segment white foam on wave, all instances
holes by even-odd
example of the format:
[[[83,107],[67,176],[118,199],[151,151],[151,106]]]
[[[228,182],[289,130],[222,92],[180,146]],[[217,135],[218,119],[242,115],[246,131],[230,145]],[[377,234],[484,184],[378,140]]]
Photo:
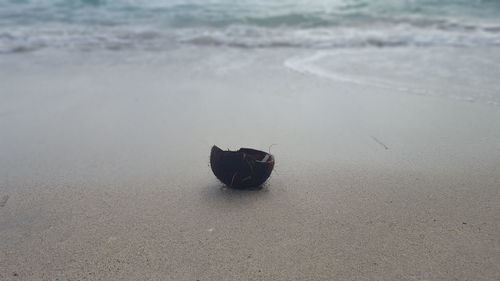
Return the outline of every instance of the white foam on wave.
[[[36,51],[42,49],[62,49],[72,51],[114,50],[133,50],[160,51],[177,44],[186,44],[198,46],[223,46],[239,48],[290,48],[313,49],[420,47],[449,46],[458,47],[493,46],[500,46],[500,33],[494,27],[477,25],[472,28],[468,25],[457,27],[451,24],[435,24],[431,26],[425,25],[411,24],[407,21],[394,23],[386,21],[375,25],[304,28],[277,27],[273,28],[243,25],[234,25],[218,28],[208,27],[186,28],[161,28],[157,26],[140,26],[136,25],[118,26],[92,26],[58,25],[49,24],[38,26],[0,27],[0,53],[19,53]]]
[[[436,96],[471,102],[479,102],[494,105],[500,104],[500,86],[496,82],[500,73],[500,53],[496,48],[482,49],[465,49],[446,47],[442,48],[412,48],[374,49],[352,50],[316,51],[305,55],[291,57],[284,61],[284,67],[300,73],[343,83],[349,83],[374,88],[402,92],[415,95]]]
[[[356,48],[375,47],[381,48],[388,47],[405,47],[460,46],[464,47],[473,46],[500,46],[500,27],[494,24],[483,23],[459,22],[443,19],[401,18],[381,18],[371,23],[309,28],[302,28],[282,26],[274,28],[246,25],[232,25],[224,28],[212,29],[186,29],[179,37],[181,42],[190,44],[216,46],[220,45],[247,48],[284,48],[282,47],[321,49]]]
[[[27,27],[25,26],[13,28],[0,28],[0,54],[29,52],[44,49],[53,49],[71,51],[84,51],[113,50],[117,51],[122,50],[131,50],[135,49],[144,50],[164,50],[171,46],[175,36],[172,32],[159,30],[141,26],[136,26],[124,28],[123,27],[81,26],[48,25],[37,27],[31,26]]]
[[[400,84],[382,80],[373,77],[360,79],[353,76],[347,75],[332,71],[320,66],[318,62],[328,57],[339,57],[348,54],[348,52],[338,51],[333,52],[331,51],[319,51],[311,55],[290,58],[284,61],[284,66],[294,71],[304,74],[311,75],[336,81],[370,86],[385,89],[389,89],[412,93],[413,94],[424,95],[428,93],[423,89],[418,89],[409,87],[405,87]]]
[[[192,30],[181,37],[181,42],[199,45],[209,45],[213,46],[222,45],[234,47],[253,48],[279,48],[284,47],[322,49],[345,48],[384,47],[393,47],[416,46],[420,47],[433,46],[500,46],[500,34],[480,31],[454,31],[419,29],[406,26],[371,28],[355,28],[351,27],[333,28],[298,29],[269,29],[257,27],[235,26],[226,29],[208,30]]]

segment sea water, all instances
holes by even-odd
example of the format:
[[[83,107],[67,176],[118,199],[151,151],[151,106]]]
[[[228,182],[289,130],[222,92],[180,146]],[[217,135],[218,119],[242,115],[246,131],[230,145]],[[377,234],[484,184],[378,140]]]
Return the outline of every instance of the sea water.
[[[445,96],[494,104],[500,103],[500,88],[497,81],[500,76],[500,0],[383,0],[379,1],[357,0],[286,0],[274,1],[252,0],[16,0],[0,0],[0,61],[13,61],[36,57],[55,58],[110,53],[121,58],[145,55],[161,57],[165,53],[184,48],[210,48],[217,52],[228,48],[240,50],[242,59],[249,50],[295,50],[297,54],[282,62],[283,66],[307,74],[349,83],[363,83],[371,86],[396,88],[408,93],[429,94],[448,92]]]

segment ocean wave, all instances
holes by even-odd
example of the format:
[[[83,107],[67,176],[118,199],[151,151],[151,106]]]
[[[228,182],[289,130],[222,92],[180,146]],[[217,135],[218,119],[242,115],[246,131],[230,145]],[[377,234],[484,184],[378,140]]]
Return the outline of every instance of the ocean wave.
[[[369,27],[347,27],[300,29],[272,29],[243,26],[214,30],[191,31],[183,36],[179,41],[190,44],[215,46],[220,45],[233,47],[254,48],[274,48],[279,47],[327,49],[332,48],[392,47],[415,46],[419,47],[438,46],[500,46],[500,34],[492,27],[478,27],[463,29],[446,30],[442,29],[417,28],[408,25],[382,26]]]
[[[319,49],[342,48],[368,48],[373,47],[382,48],[411,46],[416,47],[449,46],[459,47],[476,46],[500,46],[500,26],[440,21],[431,23],[423,21],[396,21],[394,18],[392,23],[388,21],[382,23],[359,26],[349,26],[306,28],[268,28],[244,25],[236,25],[223,28],[164,28],[149,26],[82,26],[64,25],[24,26],[0,28],[0,50],[1,54],[32,52],[44,49],[61,49],[70,51],[121,50],[137,50],[160,51],[185,44],[200,46],[221,46],[241,48],[306,48]]]
[[[175,40],[174,33],[161,31],[147,28],[128,28],[96,27],[47,26],[45,27],[19,27],[15,29],[0,29],[0,54],[31,52],[46,49],[55,49],[71,51],[84,51],[113,50],[113,51],[138,49],[147,50],[166,50]]]
[[[312,0],[284,0],[280,1],[246,0],[235,1],[227,0],[112,0],[26,0],[20,1],[0,0],[0,24],[12,25],[19,24],[27,24],[36,25],[48,23],[61,24],[95,24],[116,25],[140,23],[145,24],[156,24],[180,27],[225,27],[235,25],[251,25],[263,27],[329,27],[347,24],[372,22],[380,17],[410,17],[433,18],[445,17],[482,20],[487,19],[497,21],[500,8],[499,2],[492,0],[461,1],[453,0],[421,0],[405,1],[383,0],[378,1],[360,0],[340,0],[334,1]]]

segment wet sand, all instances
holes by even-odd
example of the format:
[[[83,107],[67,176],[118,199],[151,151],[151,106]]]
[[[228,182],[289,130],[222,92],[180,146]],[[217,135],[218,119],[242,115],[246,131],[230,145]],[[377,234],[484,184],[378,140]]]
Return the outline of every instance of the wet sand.
[[[500,107],[427,96],[402,94],[396,91],[332,81],[288,70],[282,66],[283,57],[277,54],[265,55],[253,50],[246,61],[229,62],[207,54],[181,64],[174,57],[164,59],[172,63],[146,67],[131,65],[69,67],[2,73],[0,121],[0,280],[500,280]],[[231,149],[247,146],[271,151],[276,157],[276,170],[261,191],[237,191],[224,188],[211,173],[208,160],[212,144]]]

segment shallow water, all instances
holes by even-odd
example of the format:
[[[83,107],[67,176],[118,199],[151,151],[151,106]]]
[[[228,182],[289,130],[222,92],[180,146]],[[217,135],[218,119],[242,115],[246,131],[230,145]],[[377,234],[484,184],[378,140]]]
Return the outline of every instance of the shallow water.
[[[0,65],[6,72],[19,71],[33,71],[37,67],[60,67],[83,64],[114,65],[124,63],[144,67],[153,64],[188,64],[197,59],[194,53],[201,52],[212,58],[207,63],[214,63],[217,70],[227,73],[243,67],[256,58],[256,51],[270,52],[259,57],[262,63],[266,63],[265,57],[277,50],[291,55],[276,66],[327,79],[376,87],[394,89],[404,93],[437,96],[496,105],[500,103],[500,90],[495,78],[500,76],[500,4],[496,1],[423,0],[415,1],[400,1],[388,0],[372,2],[364,0],[310,1],[284,1],[276,2],[243,0],[234,2],[226,0],[196,1],[185,0],[167,1],[124,0],[114,1],[92,0],[80,1],[58,0],[36,0],[14,1],[0,0]]]
[[[480,102],[492,105],[500,105],[500,85],[497,81],[500,74],[500,51],[495,48],[452,48],[448,47],[440,48],[433,48],[415,49],[403,48],[352,50],[320,51],[302,56],[295,56],[285,61],[284,66],[299,72],[339,82],[348,83],[411,94],[433,96],[437,96],[470,102]]]

